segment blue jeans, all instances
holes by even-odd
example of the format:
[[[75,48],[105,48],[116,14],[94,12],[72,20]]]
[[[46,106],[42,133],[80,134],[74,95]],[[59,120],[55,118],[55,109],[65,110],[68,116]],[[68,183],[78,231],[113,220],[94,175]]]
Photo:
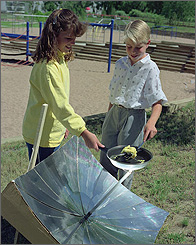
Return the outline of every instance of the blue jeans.
[[[43,160],[49,156],[54,152],[60,148],[60,144],[59,146],[52,148],[43,147],[39,147],[38,153],[35,165],[36,165]],[[28,148],[29,161],[30,161],[32,153],[33,145],[26,142],[26,144]]]

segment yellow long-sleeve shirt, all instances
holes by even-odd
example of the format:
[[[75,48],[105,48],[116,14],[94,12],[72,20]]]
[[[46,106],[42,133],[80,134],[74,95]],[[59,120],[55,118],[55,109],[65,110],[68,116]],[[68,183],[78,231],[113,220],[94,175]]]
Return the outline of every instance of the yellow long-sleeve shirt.
[[[67,64],[64,60],[64,53],[59,52],[60,61],[58,62],[53,60],[47,63],[46,64],[46,60],[34,64],[30,77],[30,90],[28,103],[23,122],[23,136],[25,141],[33,145],[35,137],[39,120],[42,104],[48,104],[48,108],[40,144],[41,147],[55,147],[59,145],[63,139],[66,128],[73,134],[79,136],[86,129],[84,120],[77,114],[75,113],[73,109],[69,103],[69,99],[70,83],[69,70]]]

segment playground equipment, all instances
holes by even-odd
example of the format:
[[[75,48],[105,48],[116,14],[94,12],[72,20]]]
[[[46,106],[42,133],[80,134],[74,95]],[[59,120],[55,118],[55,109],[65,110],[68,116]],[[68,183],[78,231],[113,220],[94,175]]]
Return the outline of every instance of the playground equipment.
[[[38,36],[34,36],[30,35],[30,33],[29,22],[26,22],[26,34],[21,34],[23,35],[18,34],[4,33],[1,32],[1,37],[5,37],[18,39],[22,39],[26,41],[26,61],[28,61],[29,56],[31,56],[32,55],[29,50],[29,43],[31,40],[38,39],[40,38],[42,30],[42,22],[39,22],[39,34]],[[94,28],[95,27],[110,28],[110,43],[109,47],[108,64],[108,72],[110,72],[111,60],[112,48],[113,30],[114,25],[114,21],[113,18],[109,24],[89,23],[91,24],[88,24]]]
[[[172,30],[170,32],[171,39],[174,35],[175,39],[177,35],[177,27],[169,26],[155,26],[151,28],[152,34],[152,35],[156,33],[156,37],[158,33],[158,31],[160,31],[161,29],[162,35],[164,38],[165,36],[166,30],[168,29]],[[175,28],[175,33],[174,31]]]

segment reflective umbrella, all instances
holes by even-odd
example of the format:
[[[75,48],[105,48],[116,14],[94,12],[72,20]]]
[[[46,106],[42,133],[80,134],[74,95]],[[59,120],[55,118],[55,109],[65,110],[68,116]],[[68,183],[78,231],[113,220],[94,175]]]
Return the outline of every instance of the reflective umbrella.
[[[147,202],[133,193],[122,185],[101,166],[86,146],[82,138],[74,136],[61,148],[24,175],[11,182],[2,193],[2,215],[20,232],[30,241],[35,244],[50,242],[50,244],[54,243],[67,244],[153,244],[159,231],[168,215],[167,212]],[[14,219],[9,217],[14,213],[18,212],[18,216]],[[23,223],[21,217],[27,220]]]

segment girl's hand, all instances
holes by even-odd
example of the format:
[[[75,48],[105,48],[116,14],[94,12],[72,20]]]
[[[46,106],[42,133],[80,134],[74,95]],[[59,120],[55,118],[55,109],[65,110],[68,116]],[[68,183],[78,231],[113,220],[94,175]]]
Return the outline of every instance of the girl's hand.
[[[66,140],[69,134],[69,132],[67,128],[64,136],[64,137]]]
[[[94,149],[98,152],[99,151],[99,147],[97,146],[106,147],[100,143],[95,134],[92,133],[86,129],[86,130],[83,131],[81,135],[83,138],[87,147]]]

